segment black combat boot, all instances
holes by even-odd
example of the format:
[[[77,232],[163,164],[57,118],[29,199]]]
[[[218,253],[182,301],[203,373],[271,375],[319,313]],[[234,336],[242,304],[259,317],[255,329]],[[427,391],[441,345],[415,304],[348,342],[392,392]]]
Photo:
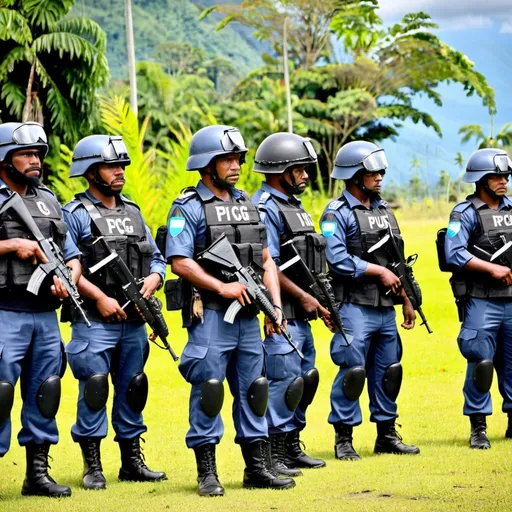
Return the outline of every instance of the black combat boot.
[[[71,489],[67,486],[60,485],[55,482],[48,473],[48,463],[49,443],[38,445],[31,443],[26,445],[26,474],[21,493],[26,496],[66,497],[71,495]]]
[[[100,453],[100,448],[101,438],[87,438],[79,441],[82,452],[84,465],[84,469],[82,485],[83,489],[106,489],[106,480],[103,474]]]
[[[292,477],[301,476],[302,472],[298,469],[294,468],[288,468],[284,462],[286,454],[286,433],[270,434],[270,445],[271,465],[273,470],[279,475]]]
[[[224,496],[224,489],[219,482],[216,465],[215,444],[207,444],[194,448],[196,459],[197,467],[198,494],[201,496]]]
[[[321,459],[316,459],[311,457],[304,452],[301,445],[305,447],[304,443],[300,439],[300,434],[299,430],[294,430],[287,433],[286,441],[287,449],[286,455],[284,463],[289,468],[320,468],[325,466],[327,464]]]
[[[360,457],[353,447],[352,440],[353,426],[345,424],[341,422],[338,422],[333,425],[335,430],[335,445],[334,449],[336,458],[342,460],[360,460]]]
[[[280,477],[275,473],[271,467],[269,448],[269,441],[257,441],[255,442],[241,444],[242,453],[246,466],[244,470],[243,487],[248,488],[288,489],[295,487],[295,481],[291,478]]]
[[[476,414],[474,415],[470,415],[471,430],[470,441],[470,447],[473,449],[490,449],[491,446],[486,434],[486,417],[483,415]]]
[[[512,438],[512,412],[508,412],[508,426],[505,434],[505,438]]]
[[[127,481],[150,482],[155,482],[167,479],[165,472],[155,472],[149,469],[144,462],[144,460],[140,445],[140,436],[130,439],[120,439],[119,444],[121,455],[122,466],[119,472],[119,480]]]
[[[420,450],[417,446],[404,444],[400,435],[396,430],[395,423],[395,419],[377,423],[377,437],[374,450],[374,453],[410,454],[419,454]]]

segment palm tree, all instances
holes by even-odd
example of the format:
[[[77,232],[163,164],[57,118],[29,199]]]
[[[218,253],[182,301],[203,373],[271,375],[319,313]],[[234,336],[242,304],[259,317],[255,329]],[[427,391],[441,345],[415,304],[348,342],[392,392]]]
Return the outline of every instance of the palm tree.
[[[460,128],[458,133],[463,135],[461,142],[465,143],[473,139],[475,139],[479,149],[488,148],[499,148],[511,145],[512,143],[512,123],[506,123],[501,128],[494,138],[493,136],[492,129],[490,135],[485,135],[482,127],[477,124],[465,125]]]
[[[75,0],[0,0],[0,38],[2,50],[0,54],[0,109],[3,121],[11,120],[35,120],[41,122],[46,118],[50,120],[52,131],[71,142],[92,129],[96,120],[95,114],[97,105],[96,91],[106,85],[109,76],[106,55],[106,35],[95,22],[86,18],[70,18],[66,17]]]

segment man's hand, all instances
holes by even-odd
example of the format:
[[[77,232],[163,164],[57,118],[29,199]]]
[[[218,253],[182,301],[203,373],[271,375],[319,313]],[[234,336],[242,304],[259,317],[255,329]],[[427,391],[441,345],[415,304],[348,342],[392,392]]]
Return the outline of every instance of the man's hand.
[[[326,327],[332,332],[336,332],[336,327],[333,321],[332,322],[331,314],[328,310],[320,305],[319,308],[320,317],[321,317]]]
[[[286,320],[283,321],[283,316],[281,308],[276,307],[274,311],[277,317],[277,325],[275,325],[269,317],[265,316],[264,321],[264,328],[266,336],[271,336],[274,334],[281,334],[281,327],[286,328]]]
[[[49,262],[36,241],[21,238],[17,238],[13,240],[16,244],[17,249],[15,251],[16,256],[21,259],[24,260],[32,258],[32,263],[37,265],[38,260],[43,263],[47,263]]]
[[[161,278],[160,274],[156,273],[152,273],[143,280],[143,285],[140,291],[141,295],[146,299],[147,299],[154,294],[161,282]]]
[[[106,319],[106,321],[113,320],[117,320],[119,321],[124,320],[128,317],[125,312],[114,298],[109,297],[104,294],[96,301],[96,306],[98,310],[102,317]]]
[[[63,300],[69,297],[69,295],[61,279],[56,276],[53,276],[53,281],[54,283],[51,287],[51,293],[55,296],[62,300]]]
[[[510,268],[500,265],[492,264],[492,269],[490,274],[493,278],[498,280],[502,282],[506,286],[510,286],[512,283],[512,273]]]
[[[304,293],[299,300],[301,307],[305,310],[309,317],[316,319],[318,318],[319,310],[322,309],[326,311],[320,304],[318,300],[308,293]],[[323,316],[322,312],[320,310],[320,316]]]
[[[378,276],[383,286],[387,288],[390,288],[393,293],[400,296],[400,292],[401,284],[400,279],[390,270],[384,267],[380,267],[382,268]]]
[[[247,304],[251,304],[251,301],[247,292],[244,284],[237,282],[231,283],[222,283],[219,293],[220,296],[227,299],[238,300],[243,307]]]
[[[407,298],[405,298],[403,306],[403,313],[404,321],[401,325],[404,329],[409,330],[414,328],[416,318],[416,314],[413,308],[411,301]]]

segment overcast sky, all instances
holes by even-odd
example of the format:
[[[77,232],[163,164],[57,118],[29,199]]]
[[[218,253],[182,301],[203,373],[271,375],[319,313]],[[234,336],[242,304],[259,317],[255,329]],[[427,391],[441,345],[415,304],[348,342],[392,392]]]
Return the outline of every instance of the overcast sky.
[[[379,0],[381,17],[386,21],[395,21],[400,19],[405,13],[410,12],[424,11],[431,15],[435,22],[439,24],[442,30],[458,30],[473,28],[489,28],[495,23],[498,30],[503,33],[512,33],[512,0],[483,0],[477,1],[467,0]]]

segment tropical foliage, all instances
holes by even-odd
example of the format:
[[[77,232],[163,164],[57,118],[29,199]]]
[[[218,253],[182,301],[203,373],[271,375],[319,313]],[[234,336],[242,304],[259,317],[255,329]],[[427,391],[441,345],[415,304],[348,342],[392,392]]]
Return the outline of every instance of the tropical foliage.
[[[2,44],[0,55],[0,107],[2,120],[34,120],[45,124],[46,129],[59,135],[69,142],[76,141],[80,135],[88,133],[94,126],[97,103],[96,92],[99,88],[106,86],[109,74],[106,56],[106,37],[100,27],[90,19],[66,17],[75,0],[0,0],[0,40]],[[43,123],[46,118],[51,123]]]

